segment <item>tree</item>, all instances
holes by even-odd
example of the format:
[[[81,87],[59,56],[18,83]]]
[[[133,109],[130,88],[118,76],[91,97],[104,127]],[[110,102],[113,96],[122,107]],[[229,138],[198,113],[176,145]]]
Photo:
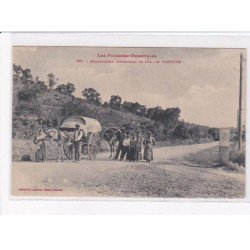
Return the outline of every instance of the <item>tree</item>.
[[[13,65],[13,70],[14,74],[20,77],[22,76],[22,67],[20,65],[18,66],[14,64]]]
[[[24,80],[28,81],[32,81],[33,79],[33,77],[31,73],[31,70],[27,68],[28,69],[22,70],[22,77],[20,77]]]
[[[31,70],[29,68],[25,69],[22,69],[22,67],[20,65],[18,66],[14,64],[13,65],[13,71],[14,75],[18,76],[22,81],[23,85],[24,84],[28,83],[33,82],[33,77],[31,73]]]
[[[67,86],[64,84],[60,84],[62,85],[58,85],[55,89],[57,91],[63,93],[67,93]]]
[[[145,105],[142,105],[137,102],[133,104],[135,105],[134,106],[135,114],[142,116],[146,116],[147,109]]]
[[[164,110],[159,106],[151,108],[149,108],[147,109],[146,116],[147,117],[150,119],[163,123],[166,127],[167,130],[175,127],[179,121],[180,114],[181,110],[178,107],[168,108]]]
[[[131,102],[124,101],[124,103],[122,105],[123,109],[132,113],[133,113],[133,103]]]
[[[142,105],[137,102],[134,103],[132,102],[123,101],[125,102],[122,105],[123,109],[135,114],[143,116],[146,116],[146,112],[147,110],[145,105]]]
[[[122,99],[120,96],[117,95],[113,95],[110,97],[109,106],[114,109],[118,109],[118,111],[121,107]]]
[[[47,87],[45,83],[45,82],[40,80],[39,77],[36,77],[35,79],[35,83],[39,86],[41,86],[39,87],[43,90],[46,90],[47,88]]]
[[[71,95],[75,90],[74,84],[70,83],[67,83],[67,85],[63,84],[57,86],[55,90],[62,93],[66,94],[70,94]]]
[[[214,128],[209,128],[208,133],[209,134],[212,136],[215,141],[219,141],[219,128],[212,127]]]
[[[23,88],[18,92],[17,97],[19,101],[26,101],[24,102],[30,101],[34,101],[36,100],[39,93],[41,93],[41,89],[40,86],[33,84],[25,84]]]
[[[165,109],[160,120],[163,123],[169,128],[175,127],[179,121],[180,113],[181,112],[180,108],[176,107],[174,108],[169,108]]]
[[[90,103],[97,104],[95,105],[100,105],[102,100],[99,92],[96,90],[92,88],[85,88],[83,92],[82,90],[82,94],[86,101]]]
[[[108,102],[104,102],[102,106],[106,108],[109,107],[109,103]]]
[[[66,87],[67,89],[67,93],[71,95],[75,90],[75,88],[74,84],[70,83],[67,83]]]
[[[188,127],[187,129],[187,124],[182,120],[176,127],[173,133],[173,135],[177,138],[181,139],[185,139],[189,138]]]
[[[54,86],[57,85],[59,79],[55,77],[56,76],[52,73],[50,73],[46,76],[48,76],[48,81],[50,90],[51,88],[52,90]]]
[[[146,116],[151,119],[153,120],[160,121],[161,121],[162,116],[163,116],[164,111],[160,106],[156,106],[158,107],[148,108]]]

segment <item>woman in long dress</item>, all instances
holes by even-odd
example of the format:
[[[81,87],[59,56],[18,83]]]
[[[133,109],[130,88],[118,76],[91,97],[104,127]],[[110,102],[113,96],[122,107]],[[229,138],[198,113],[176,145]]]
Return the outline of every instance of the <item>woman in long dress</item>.
[[[137,143],[135,135],[132,135],[130,142],[130,144],[128,158],[129,161],[136,161],[136,149]]]
[[[148,131],[145,138],[144,139],[143,143],[144,145],[144,155],[143,159],[147,161],[147,162],[151,162],[153,159],[153,146],[155,145],[156,141],[153,137],[150,131]]]
[[[136,131],[136,140],[135,155],[135,159],[137,162],[142,160],[142,141],[140,131]]]
[[[44,162],[46,159],[46,152],[45,141],[47,137],[46,133],[44,132],[42,128],[37,131],[37,132],[34,139],[34,142],[36,145],[35,160],[37,162]]]

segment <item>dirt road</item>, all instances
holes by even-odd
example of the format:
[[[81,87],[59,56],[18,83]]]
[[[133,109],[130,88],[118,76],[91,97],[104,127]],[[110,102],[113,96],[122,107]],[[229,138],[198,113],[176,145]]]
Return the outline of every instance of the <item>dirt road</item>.
[[[187,155],[191,153],[195,153],[205,149],[211,148],[219,144],[217,143],[219,142],[214,142],[210,143],[203,144],[183,145],[170,147],[166,147],[156,148],[154,150],[155,162],[159,162],[168,160],[173,158],[180,157]]]
[[[170,147],[154,148],[154,155],[155,161],[149,164],[145,162],[136,163],[116,161],[108,159],[108,154],[103,153],[99,155],[98,159],[92,161],[85,159],[78,163],[74,163],[70,161],[66,161],[62,163],[50,162],[43,163],[25,162],[14,162],[12,166],[12,194],[26,196],[49,196],[114,197],[163,197],[168,198],[172,197],[203,198],[239,198],[244,196],[244,183],[245,177],[243,173],[228,173],[221,169],[208,169],[179,165],[168,165],[167,160],[175,158],[179,159],[183,156],[216,146],[217,142],[213,143]]]

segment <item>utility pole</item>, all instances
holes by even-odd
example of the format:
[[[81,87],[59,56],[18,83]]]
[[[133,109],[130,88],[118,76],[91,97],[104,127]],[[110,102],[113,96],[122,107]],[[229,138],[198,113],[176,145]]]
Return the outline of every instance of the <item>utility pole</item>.
[[[239,102],[238,119],[238,148],[239,152],[241,150],[242,142],[242,71],[243,57],[241,52],[240,57],[240,76],[239,93]]]

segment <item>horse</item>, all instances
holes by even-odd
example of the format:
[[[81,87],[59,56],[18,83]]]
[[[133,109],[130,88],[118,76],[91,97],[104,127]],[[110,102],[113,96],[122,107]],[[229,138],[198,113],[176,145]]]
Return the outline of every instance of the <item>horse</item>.
[[[116,137],[116,135],[114,135],[108,143],[109,143],[110,149],[110,157],[108,158],[113,159],[115,157],[116,151],[118,147],[119,142],[118,141]]]
[[[109,158],[112,159],[115,157],[116,152],[118,145],[119,142],[118,141],[116,135],[116,133],[120,131],[118,128],[113,127],[108,129],[104,132],[103,137],[103,139],[108,142],[110,150],[110,154]]]

